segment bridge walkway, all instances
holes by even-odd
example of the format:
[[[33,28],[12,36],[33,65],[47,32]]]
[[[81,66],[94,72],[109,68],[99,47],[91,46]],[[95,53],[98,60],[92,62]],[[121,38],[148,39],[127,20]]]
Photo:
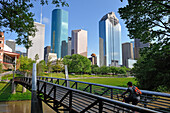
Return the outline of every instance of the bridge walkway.
[[[83,112],[92,113],[109,113],[113,112],[126,113],[130,113],[134,111],[143,112],[163,112],[167,112],[168,109],[164,109],[164,111],[160,111],[163,109],[157,109],[153,108],[148,110],[147,106],[143,107],[144,103],[143,105],[141,101],[141,106],[132,106],[134,105],[124,103],[113,99],[116,99],[114,90],[115,91],[117,91],[116,94],[120,94],[121,90],[123,91],[127,89],[126,88],[120,89],[122,87],[114,87],[103,85],[89,83],[70,80],[54,78],[42,77],[38,77],[37,84],[37,92],[38,98],[45,102],[45,103],[57,112],[59,112],[62,110],[64,110],[77,113],[85,113]],[[15,82],[20,84],[24,86],[28,89],[31,90],[31,78],[25,77],[15,77]],[[168,105],[164,107],[169,106],[169,102],[161,106]],[[165,100],[169,99],[168,95],[165,96]],[[65,87],[69,82],[70,88],[66,87]],[[155,98],[152,94],[152,99],[153,101],[153,96],[155,100]],[[109,100],[108,95],[110,95],[110,99]],[[151,99],[149,100],[146,101],[151,101]],[[116,88],[116,90],[114,89],[112,88]],[[146,93],[145,91],[144,94]]]

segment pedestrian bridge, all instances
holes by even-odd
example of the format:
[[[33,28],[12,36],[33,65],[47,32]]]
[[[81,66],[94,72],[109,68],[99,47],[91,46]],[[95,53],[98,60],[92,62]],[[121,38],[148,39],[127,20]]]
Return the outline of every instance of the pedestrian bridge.
[[[141,90],[142,92],[140,103],[136,106],[129,104],[121,102],[123,100],[116,97],[118,96],[116,95],[120,94],[126,90],[127,88],[111,86],[98,84],[83,82],[77,81],[58,78],[44,77],[37,77],[37,97],[44,102],[55,111],[57,112],[64,111],[68,111],[71,113],[103,113],[110,113],[114,112],[121,113],[133,113],[134,111],[138,113],[140,112],[143,113],[156,113],[160,112],[169,113],[170,111],[170,94],[164,93]],[[31,91],[32,85],[32,78],[28,77],[15,77],[14,80],[15,83],[20,84],[27,88],[27,89]]]

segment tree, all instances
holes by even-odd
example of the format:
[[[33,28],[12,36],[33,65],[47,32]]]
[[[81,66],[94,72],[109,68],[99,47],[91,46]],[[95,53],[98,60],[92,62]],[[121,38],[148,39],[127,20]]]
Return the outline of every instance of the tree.
[[[52,68],[53,68],[53,71],[60,72],[62,72],[64,69],[63,61],[58,59],[57,58],[56,63]]]
[[[102,66],[100,68],[100,73],[102,74],[106,74],[111,72],[110,67]]]
[[[99,73],[99,69],[98,65],[91,65],[91,72],[97,74]]]
[[[20,65],[19,70],[22,71],[27,72],[31,72],[33,67],[33,63],[36,62],[31,59],[32,58],[24,57],[22,54],[21,56],[18,60],[17,58],[17,64],[19,64]]]
[[[40,55],[36,54],[34,60],[35,58],[35,62],[37,62],[38,59],[39,61],[39,56]]]
[[[17,44],[19,45],[23,44],[25,47],[27,49],[32,46],[32,44],[31,40],[29,40],[28,36],[32,36],[34,37],[37,30],[35,26],[34,25],[34,21],[35,21],[33,17],[34,17],[34,13],[29,10],[34,7],[34,5],[31,0],[1,0],[0,3],[0,29],[4,28],[4,31],[11,32],[16,32],[18,35],[16,41]],[[52,0],[52,2],[51,3],[56,5],[56,7],[63,6],[68,6],[68,3],[65,2],[65,0]],[[45,4],[48,5],[48,0],[41,0],[40,4],[45,5]]]
[[[112,66],[110,67],[111,73],[114,73],[112,74],[117,75],[119,72],[119,68],[114,66]]]
[[[0,63],[0,73],[4,72],[3,71],[3,65],[4,64]]]
[[[74,73],[87,73],[91,72],[91,64],[90,60],[86,57],[82,56],[78,54],[73,54],[72,56],[68,56],[68,55],[63,58],[63,62],[65,66],[66,64],[68,67],[68,71]]]
[[[51,57],[49,57],[47,63],[47,67],[46,67],[49,74],[52,70],[52,64]]]
[[[41,74],[41,73],[45,72],[46,66],[45,62],[46,61],[42,60],[38,63],[37,64],[37,75],[40,76]]]
[[[170,80],[170,73],[169,69],[170,65],[170,53],[170,21],[170,5],[168,0],[149,0],[145,1],[141,0],[135,1],[137,0],[128,0],[128,5],[122,8],[119,8],[119,11],[121,18],[125,20],[126,27],[128,28],[130,38],[136,38],[140,39],[144,43],[148,42],[152,42],[150,45],[150,47],[140,50],[140,55],[141,57],[134,66],[132,70],[133,75],[135,76],[138,81],[138,84],[141,88],[149,90],[156,90],[160,88],[160,87],[164,87],[168,89],[170,89],[170,85],[168,81]]]
[[[161,50],[157,50],[160,49],[154,45],[151,45],[151,46],[149,49],[143,50],[141,54],[142,54],[141,58],[139,59],[132,70],[133,75],[135,76],[139,86],[144,89],[151,90],[157,90],[161,87],[170,91],[170,72],[169,68],[170,64],[169,60],[170,58],[170,45],[169,45],[165,47],[165,45]]]
[[[120,67],[119,70],[119,74],[124,74],[125,76],[126,72],[126,69],[124,67]]]
[[[133,38],[142,39],[140,40],[144,42],[159,41],[157,42],[162,41],[160,42],[167,40],[168,37],[170,37],[170,33],[169,35],[170,29],[170,24],[169,26],[170,19],[170,15],[169,17],[170,11],[170,7],[169,0],[149,0],[145,1],[141,0],[135,1],[137,0],[128,0],[128,5],[122,8],[119,8],[119,11],[118,11],[121,17],[121,18],[125,20],[126,27],[128,28],[129,33],[129,37],[135,39]]]

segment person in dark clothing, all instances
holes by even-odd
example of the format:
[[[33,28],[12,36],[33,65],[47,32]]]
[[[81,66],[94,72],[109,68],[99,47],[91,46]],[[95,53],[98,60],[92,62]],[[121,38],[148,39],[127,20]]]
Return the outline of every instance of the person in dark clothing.
[[[125,99],[125,103],[133,102],[132,103],[133,105],[137,105],[140,99],[140,96],[137,96],[135,92],[134,91],[132,84],[132,82],[128,82],[127,85],[128,85],[128,89],[122,94],[121,95],[122,98],[126,93],[129,93],[129,96],[124,98]]]

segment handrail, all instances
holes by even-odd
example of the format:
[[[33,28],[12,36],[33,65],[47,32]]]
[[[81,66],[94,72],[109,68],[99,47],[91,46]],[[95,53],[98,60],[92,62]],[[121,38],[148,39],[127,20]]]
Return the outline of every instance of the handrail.
[[[39,77],[43,78],[47,78],[51,79],[51,78],[55,79],[64,80],[75,82],[80,83],[93,85],[105,87],[110,88],[123,90],[127,90],[127,88],[115,86],[112,86],[100,84],[93,83],[78,81],[72,80],[60,78],[48,77],[38,76],[39,79]],[[144,94],[154,95],[158,96],[169,97],[170,99],[170,94],[166,93],[151,91],[146,90],[142,90],[140,91]]]
[[[57,84],[52,83],[41,80],[39,80],[37,81],[45,82],[52,85],[63,88],[63,89],[67,89],[78,93],[81,94],[89,96],[95,98],[97,98],[106,102],[112,103],[119,106],[127,108],[131,108],[129,109],[142,112],[149,112],[156,113],[160,113],[160,112],[145,108],[144,108],[137,106],[129,104],[114,100],[100,96],[92,94],[92,93],[85,92],[80,90],[74,89],[67,87],[62,86]]]
[[[66,108],[68,108],[64,110],[73,111],[79,113],[84,113],[85,111],[92,110],[98,110],[94,112],[96,112],[103,113],[101,112],[105,109],[111,112],[115,112],[116,109],[116,112],[122,112],[126,111],[127,112],[131,112],[136,111],[144,113],[160,113],[157,111],[146,108],[141,107],[132,105],[125,103],[100,96],[90,93],[67,87],[66,87],[56,84],[42,80],[37,80],[37,82],[38,90],[37,88],[38,97],[42,100],[53,109],[57,112],[59,110],[60,106],[61,105],[62,105]],[[30,90],[31,90],[31,80],[33,80],[29,77],[15,77],[14,81],[26,87]],[[81,98],[86,98],[84,97],[92,98],[92,103],[86,103],[87,106],[81,106],[81,100],[78,101],[80,104],[76,104],[75,101],[77,100],[75,100],[76,97]],[[82,109],[78,110],[80,111],[76,111],[76,110],[77,107]],[[67,104],[65,104],[63,103],[67,102]],[[52,105],[49,103],[53,103],[53,105]],[[61,95],[61,94],[62,91],[63,95]],[[58,98],[59,96],[60,98],[59,100]],[[75,105],[77,106],[76,108]],[[60,91],[61,88],[61,92]],[[97,105],[97,109],[96,107]],[[106,110],[105,112],[107,112]],[[56,97],[57,96],[57,99]],[[66,101],[63,101],[64,100]]]
[[[37,78],[46,81],[55,82],[55,84],[63,85],[67,86],[67,83],[70,83],[70,87],[73,88],[88,92],[102,96],[112,99],[122,101],[122,99],[117,97],[118,94],[121,94],[128,88],[113,86],[106,85],[91,83],[86,82],[71,80],[61,78],[47,77],[39,77]],[[156,110],[162,112],[170,113],[170,94],[158,92],[143,90],[141,90],[142,92],[141,98],[138,105],[142,107],[151,109]]]

